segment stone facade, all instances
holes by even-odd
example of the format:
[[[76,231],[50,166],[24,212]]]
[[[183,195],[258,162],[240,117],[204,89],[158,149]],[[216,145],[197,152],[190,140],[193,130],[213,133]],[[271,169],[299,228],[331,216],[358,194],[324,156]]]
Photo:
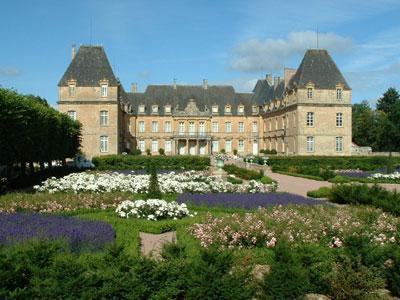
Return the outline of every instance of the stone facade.
[[[64,75],[59,84],[59,110],[82,122],[83,126],[83,136],[82,151],[89,157],[127,152],[137,148],[144,153],[148,151],[157,155],[162,148],[167,155],[185,154],[198,155],[207,155],[224,150],[229,153],[237,152],[241,155],[258,154],[261,149],[274,149],[283,154],[316,155],[349,155],[351,151],[351,90],[340,73],[314,80],[307,64],[310,59],[317,60],[316,72],[332,71],[330,56],[322,50],[308,50],[299,69],[285,69],[284,79],[268,77],[258,82],[252,93],[238,93],[230,86],[219,86],[209,85],[205,79],[202,85],[195,86],[177,85],[175,81],[172,85],[149,85],[144,93],[137,93],[137,85],[132,85],[131,91],[127,93],[114,75],[103,48],[96,46],[81,46]],[[310,124],[309,113],[313,113],[313,120]],[[310,79],[304,84],[304,78]]]

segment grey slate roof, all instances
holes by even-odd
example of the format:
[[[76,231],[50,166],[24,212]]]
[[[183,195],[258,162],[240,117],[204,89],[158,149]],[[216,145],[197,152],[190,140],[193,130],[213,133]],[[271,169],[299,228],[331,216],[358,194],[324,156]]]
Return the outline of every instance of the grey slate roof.
[[[262,105],[267,102],[277,99],[282,99],[285,91],[284,80],[282,80],[278,83],[276,87],[272,84],[271,86],[266,79],[261,79],[259,80],[258,80],[254,89],[253,90],[253,94],[252,101],[258,104],[258,105]]]
[[[349,90],[351,89],[328,52],[327,50],[317,49],[311,49],[306,51],[305,55],[295,75],[293,76],[288,85],[288,89],[297,88],[305,88],[310,81],[315,84],[315,88],[322,89],[335,89],[337,84],[340,83],[344,86],[344,89]]]
[[[115,76],[102,46],[80,46],[78,51],[57,86],[68,86],[68,80],[73,79],[77,81],[76,86],[99,86],[99,81],[104,79],[108,80],[109,86],[118,86],[118,81]]]
[[[212,106],[216,104],[219,106],[219,114],[224,114],[225,105],[230,104],[231,106],[232,115],[236,115],[239,104],[243,104],[245,108],[245,114],[251,114],[253,102],[251,93],[235,93],[233,86],[221,86],[209,85],[206,90],[202,85],[177,85],[175,90],[172,85],[149,85],[144,93],[127,93],[128,99],[132,106],[135,114],[137,112],[138,106],[142,104],[146,105],[146,114],[151,114],[151,106],[157,104],[159,107],[159,114],[164,114],[164,106],[169,104],[172,108],[173,113],[176,111],[184,111],[190,99],[194,99],[199,110],[203,112],[207,111],[211,116]]]

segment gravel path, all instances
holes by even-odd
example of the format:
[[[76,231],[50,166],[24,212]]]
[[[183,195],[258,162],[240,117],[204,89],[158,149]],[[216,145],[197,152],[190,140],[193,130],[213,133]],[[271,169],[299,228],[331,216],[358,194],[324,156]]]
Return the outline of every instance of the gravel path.
[[[140,232],[141,248],[141,253],[146,256],[150,256],[159,259],[160,257],[160,253],[164,244],[167,243],[171,243],[175,241],[176,241],[176,232],[174,231],[170,231],[172,232],[168,232],[160,234],[156,234],[146,233]]]

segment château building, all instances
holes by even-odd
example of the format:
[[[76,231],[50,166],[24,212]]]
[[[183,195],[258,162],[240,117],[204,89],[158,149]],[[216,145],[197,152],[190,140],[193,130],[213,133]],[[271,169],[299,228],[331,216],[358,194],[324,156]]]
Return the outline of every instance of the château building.
[[[296,155],[351,155],[351,90],[343,76],[326,50],[313,49],[307,51],[298,69],[285,69],[283,78],[267,75],[265,79],[259,79],[252,93],[237,93],[232,86],[210,85],[206,79],[199,85],[180,85],[175,81],[169,85],[149,85],[143,93],[137,92],[137,84],[132,84],[129,93],[125,90],[113,71],[103,48],[99,46],[81,46],[76,54],[73,47],[71,62],[59,83],[59,110],[66,113],[83,124],[82,151],[89,157],[107,154],[115,154],[139,149],[144,153],[148,151],[157,155],[162,148],[167,155],[206,155],[224,150],[229,153],[237,151],[239,155],[258,154],[261,149],[275,149],[278,153]]]

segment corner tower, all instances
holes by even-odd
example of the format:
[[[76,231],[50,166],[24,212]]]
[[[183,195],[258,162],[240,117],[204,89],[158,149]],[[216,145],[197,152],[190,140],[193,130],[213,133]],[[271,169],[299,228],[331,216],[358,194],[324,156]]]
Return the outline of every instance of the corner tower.
[[[58,84],[59,95],[58,104],[60,111],[66,113],[72,118],[79,120],[83,124],[82,139],[82,150],[85,155],[90,158],[94,156],[108,154],[116,154],[120,152],[119,122],[121,118],[121,114],[119,102],[121,89],[120,83],[115,76],[104,50],[102,46],[81,46],[75,56],[75,50],[72,51],[72,60],[66,71]]]

